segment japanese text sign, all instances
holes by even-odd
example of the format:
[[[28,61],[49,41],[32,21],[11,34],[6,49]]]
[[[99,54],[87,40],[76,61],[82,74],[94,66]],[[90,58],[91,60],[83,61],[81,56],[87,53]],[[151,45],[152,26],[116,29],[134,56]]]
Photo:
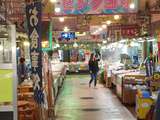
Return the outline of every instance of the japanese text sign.
[[[26,6],[26,11],[28,27],[30,43],[30,54],[32,69],[32,74],[35,81],[35,84],[34,89],[40,89],[42,86],[42,55],[41,38],[41,17],[42,7],[41,2],[35,2]]]
[[[100,13],[105,14],[122,13],[131,12],[135,12],[137,9],[137,5],[138,1],[136,0],[59,0],[58,5],[57,3],[56,7],[60,7],[61,11],[61,12],[57,14],[61,14],[65,15],[70,14],[102,14]],[[132,7],[134,8],[131,8]]]

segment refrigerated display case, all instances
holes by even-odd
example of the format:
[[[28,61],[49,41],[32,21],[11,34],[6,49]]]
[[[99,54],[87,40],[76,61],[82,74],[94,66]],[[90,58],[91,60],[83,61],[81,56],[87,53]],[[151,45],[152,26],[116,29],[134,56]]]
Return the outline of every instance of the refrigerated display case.
[[[16,30],[14,25],[0,25],[1,29],[0,30],[0,67],[0,119],[5,120],[17,120],[17,82],[16,59]]]

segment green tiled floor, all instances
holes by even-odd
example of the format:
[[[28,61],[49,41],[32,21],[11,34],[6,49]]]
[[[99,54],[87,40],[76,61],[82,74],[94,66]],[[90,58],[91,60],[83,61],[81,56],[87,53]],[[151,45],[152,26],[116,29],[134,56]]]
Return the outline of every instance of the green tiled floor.
[[[97,86],[97,90],[92,87],[90,88],[88,87],[89,75],[69,75],[71,76],[67,76],[67,78],[62,89],[57,101],[56,110],[56,120],[136,120],[129,111],[125,108],[114,94],[112,94],[110,90],[100,85]]]

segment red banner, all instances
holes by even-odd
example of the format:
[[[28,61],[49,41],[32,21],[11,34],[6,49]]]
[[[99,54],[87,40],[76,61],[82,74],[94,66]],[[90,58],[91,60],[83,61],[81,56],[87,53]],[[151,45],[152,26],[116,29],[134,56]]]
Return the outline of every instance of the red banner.
[[[137,25],[110,25],[112,26],[108,26],[108,32],[107,30],[108,36],[108,37],[115,38],[115,39],[120,37],[125,38],[129,38],[136,37],[137,33],[139,33],[139,26]]]

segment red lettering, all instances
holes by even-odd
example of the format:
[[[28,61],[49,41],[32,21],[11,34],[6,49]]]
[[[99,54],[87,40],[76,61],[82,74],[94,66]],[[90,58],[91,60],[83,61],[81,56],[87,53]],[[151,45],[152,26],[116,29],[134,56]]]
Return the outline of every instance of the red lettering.
[[[107,9],[116,9],[117,5],[117,4],[116,0],[104,0],[104,8]]]
[[[118,6],[120,6],[126,9],[128,9],[129,8],[130,0],[119,0],[119,2]]]
[[[63,6],[64,10],[73,10],[74,9],[73,6],[73,0],[63,0]]]
[[[100,6],[102,4],[103,5],[102,1],[103,3],[103,0],[90,0],[89,4],[92,8],[92,10],[98,10],[96,9],[101,8],[102,10],[103,6]]]
[[[77,7],[78,5],[77,9],[80,10],[87,6],[87,4],[86,0],[77,0]]]

